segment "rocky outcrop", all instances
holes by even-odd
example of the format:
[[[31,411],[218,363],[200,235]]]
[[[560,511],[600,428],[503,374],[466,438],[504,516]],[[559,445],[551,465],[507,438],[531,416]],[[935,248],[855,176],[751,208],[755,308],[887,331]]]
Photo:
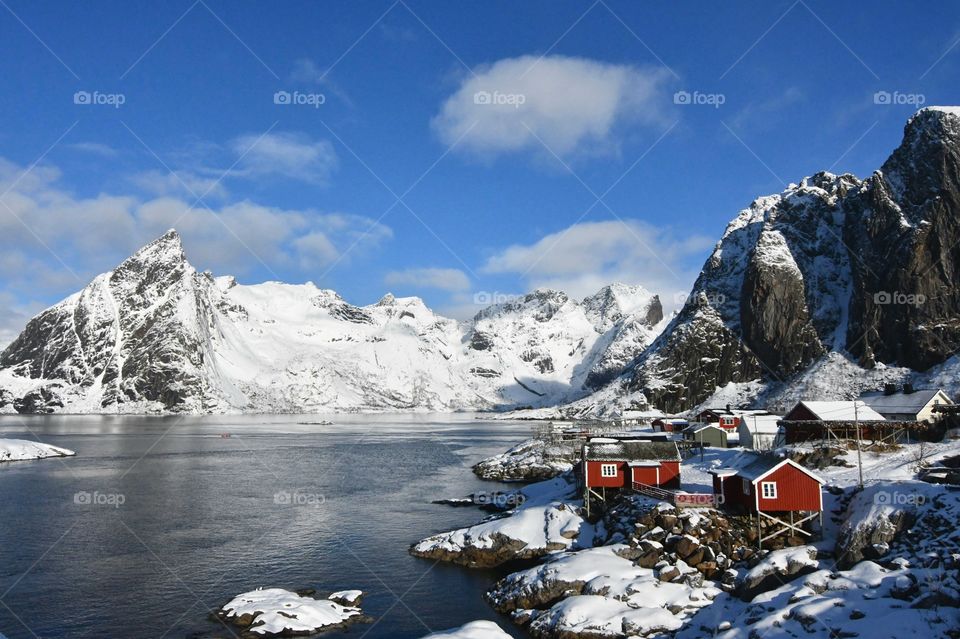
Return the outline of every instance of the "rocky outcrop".
[[[539,481],[552,478],[572,470],[575,452],[571,446],[559,444],[551,445],[539,439],[532,439],[521,443],[505,452],[483,460],[473,466],[474,473],[482,479],[497,481]]]
[[[13,405],[17,413],[26,414],[50,414],[63,407],[63,402],[59,394],[51,386],[42,386],[12,401]]]
[[[470,527],[428,537],[413,545],[408,551],[414,556],[478,568],[494,567],[510,561],[533,559],[573,547],[583,522],[573,507],[564,503],[554,502],[547,505],[524,506],[509,516],[490,520]]]

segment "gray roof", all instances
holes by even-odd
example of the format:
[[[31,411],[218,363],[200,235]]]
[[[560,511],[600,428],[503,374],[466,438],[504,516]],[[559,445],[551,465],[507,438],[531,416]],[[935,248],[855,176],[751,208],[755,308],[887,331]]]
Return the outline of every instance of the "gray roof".
[[[634,441],[589,442],[585,444],[584,459],[592,461],[680,461],[680,455],[676,443],[672,442],[646,441]]]
[[[881,414],[917,414],[940,393],[939,389],[922,389],[909,393],[897,392],[889,395],[882,393],[872,393],[864,394],[861,398],[869,407]]]

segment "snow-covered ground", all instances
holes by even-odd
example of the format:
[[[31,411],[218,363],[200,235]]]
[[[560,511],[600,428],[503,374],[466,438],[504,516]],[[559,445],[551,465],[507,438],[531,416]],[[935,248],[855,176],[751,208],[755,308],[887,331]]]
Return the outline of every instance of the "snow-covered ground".
[[[31,460],[53,457],[74,456],[75,452],[70,450],[34,441],[14,439],[0,439],[0,462]]]
[[[343,601],[343,596],[357,600],[360,596],[359,591],[347,591],[333,594],[327,599],[317,599],[279,588],[267,588],[252,591],[239,595],[223,606],[219,613],[223,619],[245,628],[247,632],[266,637],[285,636],[296,634],[310,634],[338,627],[360,620],[363,616],[359,607],[345,606],[332,600]]]

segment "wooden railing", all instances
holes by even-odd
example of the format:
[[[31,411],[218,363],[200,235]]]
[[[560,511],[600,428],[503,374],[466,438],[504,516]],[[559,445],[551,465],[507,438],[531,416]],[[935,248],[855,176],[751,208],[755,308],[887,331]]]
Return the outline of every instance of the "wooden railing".
[[[711,493],[690,493],[667,490],[659,487],[632,481],[632,487],[635,492],[656,499],[669,502],[678,508],[708,508],[716,506],[716,497]]]

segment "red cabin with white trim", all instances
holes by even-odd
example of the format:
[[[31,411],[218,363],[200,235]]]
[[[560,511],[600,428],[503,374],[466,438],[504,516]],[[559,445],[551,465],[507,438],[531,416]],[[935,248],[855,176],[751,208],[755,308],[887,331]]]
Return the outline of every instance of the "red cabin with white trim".
[[[586,488],[609,488],[613,489],[632,488],[634,483],[667,488],[678,488],[680,484],[680,455],[676,443],[659,441],[620,440],[607,438],[594,438],[583,445],[581,474]]]
[[[823,508],[822,491],[824,480],[796,462],[771,456],[764,456],[738,469],[720,469],[712,471],[714,492],[719,503],[731,510],[758,513],[795,512],[821,512]]]

